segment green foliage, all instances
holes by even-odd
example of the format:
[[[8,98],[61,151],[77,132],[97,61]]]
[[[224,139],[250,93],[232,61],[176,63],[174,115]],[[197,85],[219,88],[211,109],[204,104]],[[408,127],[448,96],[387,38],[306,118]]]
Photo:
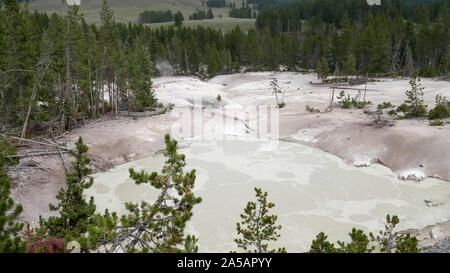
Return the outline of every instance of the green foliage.
[[[184,249],[183,252],[188,253],[197,253],[198,251],[198,245],[197,247],[198,239],[194,236],[188,235],[186,238],[184,245]]]
[[[330,71],[329,65],[327,60],[324,55],[318,62],[316,66],[316,71],[318,79],[322,79],[322,81],[325,81],[329,75]]]
[[[340,108],[347,109],[354,108],[361,109],[365,107],[367,105],[372,103],[369,101],[361,101],[361,94],[359,90],[358,93],[354,98],[349,95],[346,96],[344,91],[341,91],[339,95],[337,96],[338,102],[338,104],[342,107]]]
[[[216,75],[219,70],[219,68],[221,65],[221,59],[219,53],[216,48],[215,44],[214,43],[212,47],[209,51],[208,64],[208,75],[211,76],[211,77]]]
[[[383,103],[378,105],[377,108],[381,110],[382,109],[390,108],[395,107],[390,103],[392,102],[383,102]]]
[[[93,196],[90,198],[89,202],[85,200],[83,193],[85,189],[90,188],[93,184],[93,178],[88,176],[93,172],[88,166],[90,163],[90,159],[87,155],[88,148],[84,143],[80,136],[75,145],[77,150],[70,152],[75,160],[72,164],[73,170],[66,174],[66,179],[67,189],[61,188],[56,197],[59,201],[57,205],[50,205],[50,210],[59,212],[59,216],[51,216],[46,220],[40,217],[40,228],[39,233],[55,237],[64,238],[68,235],[74,237],[78,237],[88,231],[88,226],[96,209]]]
[[[350,75],[354,75],[357,73],[356,64],[356,59],[352,53],[349,53],[346,60],[344,64],[344,70],[345,74]]]
[[[153,72],[152,63],[148,48],[143,43],[141,40],[136,40],[133,46],[128,49],[126,53],[126,70],[123,72],[126,74],[121,77],[121,85],[125,88],[129,88],[132,92],[131,97],[129,94],[129,100],[133,109],[139,111],[151,110],[157,103],[152,85],[151,76]],[[131,81],[129,75],[133,75]]]
[[[398,216],[393,216],[387,215],[386,220],[385,229],[378,232],[376,236],[372,233],[366,234],[361,230],[354,228],[352,230],[349,234],[350,238],[350,242],[337,241],[338,247],[328,241],[327,240],[327,236],[322,232],[317,235],[315,240],[312,241],[310,253],[370,253],[375,252],[390,253],[394,252],[399,253],[415,253],[419,252],[418,241],[415,237],[410,235],[409,233],[405,234],[400,234],[393,231],[399,222]]]
[[[337,95],[338,103],[342,108],[347,109],[351,108],[351,100],[352,102],[350,95],[345,96],[345,92],[342,90],[338,96]]]
[[[398,112],[394,109],[390,109],[392,110],[388,111],[388,114],[392,116],[392,115],[396,115],[397,113]]]
[[[441,120],[433,120],[429,122],[430,126],[444,126],[445,122]]]
[[[183,15],[179,10],[176,14],[175,12],[174,19],[174,23],[175,27],[181,27],[182,25],[182,23],[184,19]]]
[[[20,204],[16,204],[10,196],[11,183],[7,173],[7,166],[14,164],[17,162],[18,157],[15,157],[15,147],[9,144],[6,139],[1,138],[0,141],[0,253],[17,253],[24,252],[26,248],[26,244],[21,241],[20,233],[23,228],[23,223],[16,222],[18,217],[19,217],[23,210],[22,206]]]
[[[71,127],[81,119],[95,117],[109,111],[122,110],[128,104],[128,110],[143,111],[157,106],[151,90],[150,77],[154,75],[154,64],[160,60],[168,60],[178,74],[202,75],[206,66],[209,77],[222,73],[239,72],[242,66],[246,71],[279,70],[280,66],[290,71],[308,71],[316,69],[323,82],[332,73],[338,76],[368,74],[379,75],[410,75],[417,70],[422,75],[447,75],[450,67],[450,37],[445,30],[450,28],[448,17],[448,6],[442,1],[435,4],[411,3],[407,5],[390,3],[375,7],[354,5],[353,0],[344,0],[336,2],[314,0],[321,4],[292,3],[258,11],[255,28],[244,32],[241,26],[225,31],[206,27],[203,21],[201,26],[194,28],[183,27],[182,14],[177,12],[177,28],[169,24],[161,28],[152,28],[137,24],[126,24],[116,21],[108,1],[103,1],[100,12],[100,20],[97,25],[87,23],[77,7],[69,7],[66,16],[32,13],[15,1],[5,1],[0,10],[0,89],[3,95],[0,99],[3,123],[14,126],[23,125],[29,104],[31,108],[29,130],[45,121],[65,129]],[[170,18],[170,12],[165,11],[146,14],[159,20]],[[417,8],[427,10],[430,15],[426,21],[415,15]],[[39,85],[39,76],[48,61],[51,65]],[[87,4],[92,9],[86,14],[98,14],[92,11],[93,4]],[[234,10],[245,11],[249,9],[245,3],[243,8]],[[35,86],[37,91],[36,97],[32,96]],[[110,3],[114,7],[119,2],[115,1]],[[211,17],[208,10],[206,16]]]
[[[255,188],[257,202],[249,202],[241,215],[242,222],[238,223],[236,228],[238,236],[241,235],[235,241],[239,247],[246,251],[251,252],[265,253],[270,252],[285,252],[284,248],[268,250],[269,242],[277,240],[281,235],[277,232],[281,229],[281,225],[277,225],[276,222],[278,218],[276,215],[269,215],[269,209],[273,208],[275,204],[267,201],[268,193],[261,190],[262,189]]]
[[[203,10],[199,10],[197,9],[193,14],[189,15],[189,20],[198,20],[213,19],[214,17],[214,15],[210,7],[207,11]]]
[[[425,116],[427,112],[426,110],[427,106],[423,102],[424,89],[420,83],[420,79],[414,78],[410,80],[411,90],[407,90],[405,93],[407,98],[403,104],[398,107],[397,112],[403,112],[406,118],[412,118]]]
[[[170,10],[162,10],[158,11],[150,10],[146,10],[139,14],[139,17],[138,22],[142,24],[156,23],[165,22],[169,22],[174,20],[174,16],[172,11]]]
[[[336,242],[339,246],[339,252],[348,253],[370,253],[374,251],[375,247],[373,246],[369,246],[370,240],[369,242],[369,238],[363,231],[355,228],[354,227],[349,235],[351,239],[352,240],[348,243],[347,243],[340,241]]]
[[[196,245],[197,239],[192,236],[185,236],[184,231],[187,222],[191,219],[193,207],[201,202],[201,198],[196,197],[192,191],[195,183],[195,170],[185,173],[183,169],[185,165],[185,156],[177,152],[177,141],[165,135],[166,149],[164,153],[166,161],[161,173],[154,172],[150,174],[144,171],[137,172],[130,167],[130,177],[138,184],[149,184],[160,192],[155,202],[144,201],[139,204],[128,203],[124,204],[130,213],[119,218],[116,214],[106,211],[104,215],[96,215],[93,219],[93,223],[89,228],[89,235],[84,246],[94,248],[102,245],[108,253],[121,251],[126,252],[196,252],[198,249]]]
[[[335,248],[334,245],[327,240],[328,236],[325,233],[321,232],[316,236],[316,239],[312,241],[311,249],[310,249],[309,253],[335,253],[339,250]]]
[[[270,83],[271,86],[273,91],[272,91],[275,96],[277,105],[280,109],[284,107],[285,105],[284,99],[285,93],[285,91],[281,89],[278,83],[278,80],[274,77],[273,77]]]
[[[393,216],[387,215],[386,218],[385,230],[379,232],[379,234],[375,237],[371,232],[370,236],[373,241],[379,243],[379,249],[381,252],[388,253],[394,252],[401,253],[415,253],[419,252],[418,245],[418,240],[414,237],[409,234],[399,234],[393,231],[398,224],[400,222],[398,216],[394,215]]]
[[[286,106],[287,105],[283,102],[281,102],[277,104],[277,107],[280,109]]]
[[[320,113],[320,110],[318,109],[316,109],[310,106],[311,105],[306,105],[306,110],[311,113]]]
[[[450,103],[446,98],[439,95],[437,95],[435,99],[436,103],[436,104],[435,108],[431,109],[429,112],[429,119],[435,120],[436,119],[441,119],[448,118],[450,115]]]

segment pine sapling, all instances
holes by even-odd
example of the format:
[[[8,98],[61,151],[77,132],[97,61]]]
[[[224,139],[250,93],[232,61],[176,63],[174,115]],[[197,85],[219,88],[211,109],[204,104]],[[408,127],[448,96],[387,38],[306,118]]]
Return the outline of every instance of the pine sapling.
[[[268,250],[269,243],[273,241],[277,241],[280,236],[278,231],[281,230],[282,226],[276,224],[278,217],[275,215],[269,215],[269,209],[273,208],[275,204],[267,201],[268,192],[263,192],[260,188],[254,188],[257,200],[256,202],[248,202],[243,214],[241,214],[242,221],[237,223],[236,231],[239,237],[235,239],[236,244],[245,251],[258,253],[277,252],[283,252],[287,251],[283,248]]]
[[[56,197],[59,201],[57,205],[50,204],[50,210],[59,212],[59,215],[50,217],[46,220],[40,217],[40,234],[62,238],[71,237],[77,237],[86,232],[92,216],[94,215],[96,208],[93,196],[88,202],[84,196],[84,190],[90,188],[93,184],[93,178],[88,176],[93,172],[88,166],[90,163],[90,159],[87,155],[88,148],[83,142],[81,136],[76,143],[76,151],[70,151],[70,154],[76,159],[72,164],[73,170],[66,175],[67,189],[61,188]]]

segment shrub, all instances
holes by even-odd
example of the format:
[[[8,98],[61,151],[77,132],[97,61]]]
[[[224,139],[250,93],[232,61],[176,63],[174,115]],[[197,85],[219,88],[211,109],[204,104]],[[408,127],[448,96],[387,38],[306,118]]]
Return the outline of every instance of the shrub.
[[[450,115],[450,110],[449,103],[446,98],[439,95],[437,95],[435,101],[436,99],[436,104],[435,108],[430,110],[429,113],[429,119],[435,120],[433,119],[439,119],[448,118]]]
[[[316,109],[308,105],[306,105],[306,109],[308,112],[315,113],[320,113],[320,110],[318,109]]]
[[[279,109],[283,108],[286,104],[283,102],[277,104]]]
[[[376,236],[372,233],[366,234],[361,230],[354,228],[352,230],[349,234],[351,241],[348,243],[340,241],[337,242],[337,247],[327,240],[327,235],[322,232],[317,235],[315,240],[312,241],[310,253],[370,253],[374,252],[389,253],[395,252],[396,253],[419,253],[418,242],[417,238],[409,234],[400,234],[393,231],[399,222],[399,217],[387,215],[386,218],[385,230],[380,230]]]
[[[433,77],[437,75],[438,74],[437,71],[432,68],[428,66],[423,66],[419,71],[419,75],[423,77]]]
[[[352,108],[352,107],[360,109],[364,108],[367,105],[372,103],[369,101],[360,101],[361,94],[360,91],[358,93],[354,98],[349,95],[346,96],[344,91],[341,91],[337,98],[338,100],[338,104],[342,107],[340,108],[348,109]]]
[[[413,78],[410,82],[411,90],[407,90],[405,93],[407,98],[403,104],[398,107],[397,112],[403,112],[406,118],[412,118],[425,116],[427,112],[426,110],[427,106],[423,104],[423,97],[424,93],[423,91],[424,89],[419,82],[420,82],[420,79]]]
[[[444,121],[440,120],[433,120],[431,121],[430,122],[430,126],[442,126],[444,125]]]
[[[350,95],[345,96],[345,92],[343,91],[341,91],[338,97],[338,103],[341,107],[345,109],[349,109],[351,106],[351,99]]]
[[[392,102],[382,102],[384,103],[380,104],[378,106],[377,105],[378,109],[382,110],[381,109],[391,108],[394,106],[390,103]]]

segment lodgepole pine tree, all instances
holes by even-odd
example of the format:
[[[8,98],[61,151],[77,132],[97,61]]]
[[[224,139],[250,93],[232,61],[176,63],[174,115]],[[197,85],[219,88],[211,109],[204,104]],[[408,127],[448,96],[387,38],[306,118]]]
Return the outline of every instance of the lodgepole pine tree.
[[[320,232],[316,237],[316,239],[312,241],[311,249],[310,249],[309,253],[335,253],[339,251],[333,246],[335,245],[331,243],[327,240],[328,236],[323,232]]]
[[[174,26],[177,27],[181,27],[184,20],[183,14],[179,11],[176,14],[175,12],[174,19]]]
[[[135,110],[140,111],[150,110],[152,107],[156,106],[157,100],[155,97],[152,85],[151,76],[153,71],[150,53],[147,46],[140,40],[136,39],[133,46],[128,51],[128,64],[127,62],[128,75],[133,75],[129,83],[129,87],[128,87],[132,94],[131,104]]]
[[[357,73],[356,66],[356,60],[353,54],[351,53],[350,52],[344,64],[344,71],[346,75],[354,75]]]
[[[10,145],[5,139],[0,139],[0,253],[15,253],[24,252],[27,245],[21,242],[21,238],[19,234],[23,228],[23,223],[18,223],[17,219],[23,210],[21,204],[16,204],[10,196],[10,191],[11,185],[10,180],[7,174],[6,166],[17,163],[19,157],[14,157],[15,153],[15,147]]]
[[[317,235],[315,240],[313,240],[309,253],[371,253],[375,252],[388,253],[415,253],[419,252],[418,241],[416,237],[410,235],[409,233],[405,234],[400,234],[393,231],[399,222],[398,216],[393,216],[387,215],[386,220],[385,229],[378,232],[379,235],[375,236],[373,233],[365,234],[364,231],[354,228],[349,235],[351,239],[348,243],[341,241],[337,241],[338,247],[335,246],[327,240],[327,235],[322,232]]]
[[[277,232],[282,229],[281,225],[276,225],[277,216],[268,214],[269,210],[275,206],[275,204],[267,201],[268,192],[263,192],[260,188],[255,188],[257,202],[248,202],[243,214],[241,214],[242,222],[238,222],[236,228],[238,236],[241,235],[241,237],[235,239],[236,244],[245,251],[258,253],[277,252],[285,252],[287,251],[283,248],[268,250],[269,242],[277,240],[281,235]]]
[[[59,212],[59,216],[52,216],[45,220],[40,216],[40,228],[39,233],[51,236],[63,238],[70,237],[77,237],[86,232],[91,219],[96,209],[93,196],[88,202],[83,195],[84,190],[90,188],[93,183],[93,178],[89,176],[92,171],[88,166],[91,160],[87,155],[88,148],[83,142],[83,140],[80,136],[76,144],[76,151],[70,151],[71,155],[76,159],[72,162],[73,170],[66,175],[67,189],[61,188],[56,197],[60,202],[56,205],[50,204],[50,210]]]
[[[378,243],[381,252],[386,253],[396,252],[397,253],[418,253],[419,251],[417,238],[409,234],[399,234],[398,232],[394,232],[395,227],[400,223],[398,216],[394,215],[392,217],[388,214],[386,218],[385,230],[379,231],[379,235],[375,237],[371,232],[370,234],[371,240]]]
[[[185,173],[183,169],[185,165],[185,156],[178,153],[177,141],[173,139],[167,133],[165,137],[166,149],[163,155],[167,158],[161,174],[154,172],[150,174],[144,171],[138,172],[131,168],[129,170],[131,178],[138,184],[149,184],[160,192],[155,201],[144,201],[139,204],[126,203],[126,207],[130,214],[122,216],[119,223],[117,214],[106,211],[104,215],[96,215],[92,224],[89,229],[89,236],[82,241],[81,245],[85,248],[94,248],[102,247],[98,251],[115,252],[151,252],[156,253],[179,252],[198,252],[196,244],[197,240],[194,236],[185,236],[184,231],[187,222],[191,219],[193,207],[201,202],[201,198],[195,196],[192,191],[195,184],[195,170]]]
[[[410,80],[411,89],[405,92],[407,98],[403,104],[399,106],[398,110],[404,113],[406,118],[411,118],[425,116],[427,112],[426,108],[428,107],[424,103],[423,97],[424,95],[424,89],[420,83],[420,79],[414,78]]]
[[[327,78],[329,76],[330,70],[327,59],[326,59],[324,55],[317,63],[316,70],[317,73],[318,79],[321,79],[323,83]]]

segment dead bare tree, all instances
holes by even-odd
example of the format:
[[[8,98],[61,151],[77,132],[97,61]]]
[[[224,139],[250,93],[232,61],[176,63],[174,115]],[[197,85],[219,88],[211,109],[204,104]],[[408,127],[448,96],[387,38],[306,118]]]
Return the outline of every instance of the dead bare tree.
[[[280,108],[284,107],[285,103],[284,102],[285,90],[280,88],[280,87],[277,80],[275,75],[273,75],[270,85],[271,85],[273,94],[275,95],[277,105]],[[281,93],[281,101],[279,97],[279,96]]]
[[[21,135],[21,138],[25,138],[29,119],[34,101],[38,91],[41,83],[46,74],[51,63],[51,57],[44,57],[42,61],[42,63],[46,63],[45,67],[41,73],[39,74],[40,78],[38,82],[33,85],[32,96],[31,94],[30,100],[28,106],[28,108],[24,122]]]

